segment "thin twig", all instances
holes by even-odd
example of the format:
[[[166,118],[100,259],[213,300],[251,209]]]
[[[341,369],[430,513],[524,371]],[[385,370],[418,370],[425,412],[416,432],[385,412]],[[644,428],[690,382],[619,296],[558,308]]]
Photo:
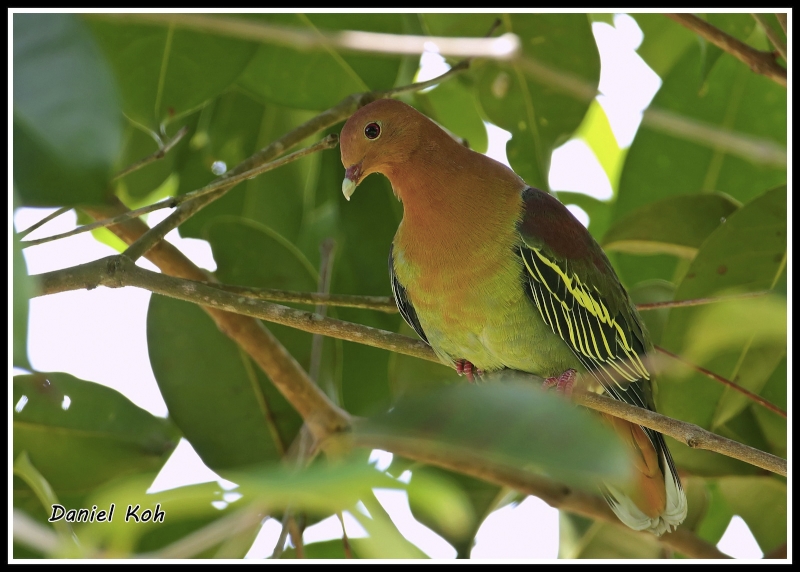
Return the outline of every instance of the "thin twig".
[[[85,264],[36,276],[40,286],[39,295],[86,288],[90,289],[100,285],[111,287],[135,286],[159,294],[233,313],[238,313],[291,327],[312,333],[318,333],[436,362],[440,362],[429,346],[420,340],[362,325],[329,318],[260,300],[249,299],[205,285],[150,271],[140,267],[123,255],[117,255]],[[676,420],[608,398],[587,395],[574,397],[575,401],[597,410],[632,421],[671,436],[694,447],[703,448],[742,460],[785,476],[787,461],[706,431],[692,424]],[[322,400],[315,394],[313,402],[296,395],[286,397],[307,421],[336,406],[323,395]],[[531,375],[531,379],[541,383],[542,379]]]
[[[352,559],[353,556],[349,541],[347,534],[342,512],[340,511],[336,513],[336,514],[340,522],[342,530],[342,537],[343,549],[346,559]]]
[[[770,293],[769,291],[758,291],[747,293],[734,295],[715,297],[681,300],[647,303],[637,304],[635,308],[639,311],[646,311],[667,308],[696,306],[747,298],[760,297]]]
[[[786,44],[780,37],[773,27],[767,23],[766,19],[763,14],[757,13],[752,13],[751,15],[762,28],[773,45],[785,60],[788,61]]]
[[[318,284],[318,293],[324,295],[329,294],[332,272],[332,268],[335,250],[335,241],[330,238],[326,238],[320,246],[320,266]],[[312,346],[310,359],[309,372],[309,377],[319,385],[321,380],[319,378],[321,368],[324,337],[319,334],[312,335]],[[317,304],[315,308],[315,313],[326,318],[327,309],[327,305]],[[338,400],[332,387],[328,387],[327,395],[336,403]]]
[[[723,384],[732,389],[742,394],[749,399],[778,414],[787,419],[787,412],[783,410],[757,394],[753,393],[732,381],[725,378],[707,369],[689,362],[684,359],[680,356],[660,346],[655,346],[656,350],[678,361],[713,380]]]
[[[403,35],[358,31],[333,31],[318,30],[312,31],[300,28],[242,19],[194,14],[140,14],[119,15],[105,14],[94,14],[88,17],[121,21],[127,23],[134,22],[170,26],[265,43],[282,45],[301,50],[325,47],[343,51],[403,55],[418,55],[424,52],[426,43],[435,43],[441,56],[462,57],[480,57],[503,60],[516,58],[520,50],[520,40],[515,34],[505,34],[497,38],[447,37]]]
[[[350,415],[330,402],[325,394],[308,378],[307,374],[294,358],[259,320],[223,311],[207,306],[201,306],[213,320],[220,331],[229,337],[243,349],[265,373],[278,390],[304,419],[310,431],[319,440],[346,428],[350,423]],[[163,241],[148,252],[147,256],[164,274],[195,281],[213,281],[213,275],[195,265],[182,253],[168,242]],[[113,232],[128,244],[132,243],[149,229],[141,220],[135,219],[113,227]],[[116,199],[110,199],[117,202],[104,208],[94,207],[83,209],[95,218],[104,218],[121,214],[125,209],[124,205]]]
[[[787,13],[777,12],[779,13],[775,13],[775,15],[782,28],[784,35],[788,35],[787,28]]]
[[[112,177],[112,181],[117,180],[150,164],[165,157],[168,152],[187,134],[189,130],[188,126],[184,126],[158,150],[125,168]]]
[[[278,168],[314,152],[334,147],[338,142],[338,138],[334,135],[330,135],[318,143],[276,160],[226,178],[217,179],[204,187],[177,197],[171,197],[150,205],[126,212],[120,215],[87,224],[67,232],[39,239],[22,242],[22,248],[38,245],[79,234],[85,232],[100,228],[113,226],[163,208],[175,208],[214,193],[220,193],[225,192],[240,182],[254,177],[265,172]],[[195,207],[184,207],[189,211]],[[192,210],[190,216],[196,211]]]
[[[332,134],[315,144],[276,160],[261,165],[246,171],[214,182],[202,188],[182,196],[178,208],[169,216],[141,237],[125,251],[126,256],[135,261],[164,238],[166,234],[178,226],[202,208],[206,203],[197,199],[214,194],[221,196],[240,182],[285,165],[298,159],[318,151],[332,148],[338,145],[338,135]]]
[[[783,87],[787,87],[787,70],[777,63],[772,53],[757,50],[692,14],[684,13],[664,14],[671,19],[677,22],[738,59],[749,66],[751,70],[771,79]]]
[[[157,210],[165,208],[174,208],[177,204],[176,199],[171,197],[156,203],[137,209],[129,211],[117,216],[86,224],[66,232],[38,239],[25,241],[20,244],[23,249],[29,247],[47,243],[90,231],[100,228],[110,227],[133,219]]]
[[[34,231],[52,220],[73,209],[73,207],[62,207],[32,225],[26,229],[17,233],[17,236],[20,240]]]

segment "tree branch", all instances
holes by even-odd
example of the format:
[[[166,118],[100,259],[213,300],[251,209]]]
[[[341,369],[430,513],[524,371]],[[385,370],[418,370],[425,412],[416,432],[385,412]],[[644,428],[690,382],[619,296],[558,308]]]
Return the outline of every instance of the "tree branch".
[[[682,357],[659,346],[655,346],[655,350],[678,361],[713,380],[723,384],[740,393],[749,399],[780,415],[787,419],[787,412],[781,409],[764,398],[725,378],[707,369],[684,360]]]
[[[787,70],[777,63],[772,53],[757,50],[722,31],[694,15],[685,13],[664,14],[671,19],[677,22],[738,59],[749,66],[751,70],[771,79],[783,87],[787,87]]]
[[[233,17],[222,17],[194,14],[114,14],[94,14],[87,17],[119,21],[170,26],[264,43],[282,45],[301,50],[323,47],[352,52],[403,55],[420,55],[425,49],[425,43],[434,42],[442,56],[471,58],[480,57],[503,60],[515,58],[520,50],[520,40],[515,34],[505,34],[497,38],[447,37],[403,35],[358,31],[342,31],[334,32],[322,30],[311,31],[298,27],[285,26]]]
[[[184,126],[170,139],[165,143],[156,151],[150,155],[134,163],[117,173],[112,179],[113,182],[152,163],[165,157],[168,152],[188,133],[189,128]]]
[[[322,439],[349,426],[350,418],[348,413],[332,404],[325,395],[308,377],[305,371],[280,343],[258,320],[234,314],[201,304],[220,330],[240,346],[267,375],[275,386],[303,418],[316,438]],[[195,265],[170,243],[163,241],[147,252],[147,258],[157,266],[164,274],[160,276],[176,279],[211,281],[213,276]],[[129,244],[145,233],[148,228],[141,220],[131,220],[113,227],[113,232]],[[104,218],[120,214],[126,210],[123,204],[115,199],[117,203],[105,208],[92,207],[83,209],[96,218]],[[110,259],[102,259],[98,262],[102,268]]]
[[[773,45],[783,58],[788,62],[786,44],[779,36],[772,26],[768,24],[763,14],[755,13],[750,14],[762,28]]]
[[[110,287],[135,286],[160,294],[224,311],[243,314],[316,334],[320,334],[367,345],[440,363],[428,344],[395,333],[318,315],[216,289],[205,284],[180,279],[143,269],[122,254],[67,269],[36,275],[41,289],[36,295],[41,295],[102,285]],[[693,447],[717,452],[786,476],[786,461],[780,458],[714,434],[692,424],[676,420],[605,397],[586,393],[575,393],[572,398],[576,403],[641,425],[659,431]],[[315,391],[313,403],[303,396],[294,395],[286,397],[305,419],[315,409],[332,410],[336,407],[314,386]],[[530,376],[541,384],[541,378]]]
[[[22,239],[34,231],[52,220],[73,209],[73,207],[62,207],[32,225],[26,229],[17,233],[18,238]]]
[[[174,200],[180,204],[175,211],[160,223],[148,231],[127,248],[125,254],[134,261],[143,255],[156,244],[162,240],[167,233],[177,227],[208,203],[200,200],[204,197],[214,196],[214,200],[220,197],[239,183],[243,181],[287,164],[305,156],[318,151],[335,147],[338,143],[338,135],[332,134],[315,144],[276,160],[262,164],[246,171],[237,173],[217,180],[202,188],[186,194]]]
[[[525,494],[534,495],[553,507],[619,526],[629,530],[614,514],[604,499],[584,492],[516,467],[487,462],[479,456],[472,456],[462,451],[458,454],[448,453],[435,453],[415,445],[414,441],[401,438],[360,434],[356,426],[351,438],[354,446],[386,450],[409,459],[451,470],[502,486],[506,486]],[[681,528],[658,538],[660,542],[688,556],[698,558],[729,558],[715,547],[699,538],[687,530]]]

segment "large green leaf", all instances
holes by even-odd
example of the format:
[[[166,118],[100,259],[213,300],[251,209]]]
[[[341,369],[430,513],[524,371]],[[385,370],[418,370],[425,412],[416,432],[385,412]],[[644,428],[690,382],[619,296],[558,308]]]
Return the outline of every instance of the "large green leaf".
[[[255,53],[258,44],[241,40],[166,26],[129,24],[122,19],[113,21],[90,19],[89,23],[94,35],[110,62],[120,87],[124,111],[129,118],[155,131],[162,123],[183,115],[219,95],[235,81]]]
[[[662,342],[668,349],[691,358],[695,362],[757,393],[761,389],[785,353],[785,303],[778,299],[753,299],[719,303],[715,305],[672,309]],[[689,267],[675,294],[677,300],[719,296],[728,291],[755,291],[771,289],[785,269],[786,245],[786,188],[782,187],[765,193],[744,206],[735,213],[708,238]],[[666,414],[710,428],[728,420],[746,405],[739,396],[735,397],[721,385],[695,372],[681,369],[660,384],[659,410]],[[691,392],[692,398],[687,400],[687,392]]]
[[[768,553],[787,541],[787,488],[785,483],[773,477],[762,476],[760,477],[730,477],[722,478],[717,481],[717,486],[731,508],[733,514],[738,514],[747,524],[763,552]]]
[[[269,102],[283,106],[320,111],[331,107],[350,94],[378,89],[387,89],[393,87],[400,66],[401,58],[361,54],[340,54],[334,48],[309,50],[301,50],[283,46],[262,44],[238,81],[245,89]],[[260,15],[259,20],[311,30],[361,30],[374,32],[400,34],[403,30],[402,17],[398,14],[282,14]]]
[[[591,103],[591,99],[581,99],[560,90],[553,83],[532,75],[527,75],[522,64],[503,66],[487,62],[476,66],[476,86],[483,111],[491,122],[511,132],[512,137],[507,146],[508,159],[515,172],[533,186],[548,189],[548,175],[552,150],[566,142],[580,125]],[[504,31],[516,33],[521,41],[523,56],[566,76],[573,80],[578,79],[592,89],[598,85],[600,70],[599,56],[588,17],[581,14],[503,14]],[[486,21],[489,15],[470,15]]]
[[[787,419],[761,407],[753,406],[752,410],[765,438],[769,443],[773,453],[782,457],[787,458],[787,438],[788,434]],[[763,397],[782,409],[787,411],[787,361],[785,357],[775,369],[760,392]]]
[[[180,193],[186,193],[203,186],[215,178],[210,168],[216,162],[223,162],[229,170],[259,149],[267,145],[310,117],[308,113],[296,111],[272,104],[263,105],[235,90],[222,96],[202,111],[190,144],[179,159]],[[259,223],[268,225],[293,242],[297,239],[304,213],[305,195],[314,188],[319,157],[314,155],[281,167],[240,184],[225,196],[204,209],[180,228],[182,236],[203,238],[204,227],[217,217],[231,215],[242,216]]]
[[[621,179],[616,211],[617,218],[655,200],[689,193],[721,191],[740,201],[749,201],[765,189],[784,183],[786,179],[785,168],[759,164],[715,150],[704,144],[691,142],[653,129],[645,122],[640,128],[628,153]],[[752,137],[764,138],[779,146],[786,146],[786,90],[765,77],[751,72],[734,58],[722,58],[710,73],[706,88],[699,92],[685,86],[697,83],[701,55],[698,47],[688,51],[667,77],[653,101],[653,106],[706,124]]]
[[[471,149],[482,153],[486,152],[488,145],[488,137],[481,117],[478,111],[478,107],[474,92],[470,86],[456,80],[451,80],[438,85],[435,89],[423,94],[416,94],[416,99],[427,104],[423,111],[451,132],[465,139]]]
[[[624,216],[618,218],[604,236],[602,244],[604,249],[639,254],[662,253],[692,259],[707,237],[739,207],[738,203],[721,193],[676,196],[649,203]]]
[[[38,373],[13,377],[13,435],[15,455],[26,450],[32,463],[47,480],[59,497],[85,494],[101,484],[121,475],[160,468],[178,441],[178,434],[170,422],[152,415],[136,406],[116,391],[98,384],[78,379],[64,373]],[[24,496],[29,493],[25,489],[14,492]]]
[[[54,206],[99,203],[104,199],[112,167],[120,148],[121,120],[114,83],[105,61],[81,21],[72,14],[40,14],[13,14],[13,62],[14,68],[13,99],[14,183],[25,205]]]
[[[202,459],[213,470],[218,471],[280,459],[299,428],[301,420],[259,368],[236,344],[218,330],[211,319],[196,305],[152,295],[148,312],[147,326],[149,355],[155,376],[171,416]]]
[[[475,386],[448,386],[425,393],[405,396],[396,402],[391,411],[358,423],[354,430],[356,434],[417,443],[419,447],[438,455],[451,455],[456,458],[476,457],[488,464],[495,463],[502,466],[532,466],[559,479],[585,486],[597,483],[599,479],[623,481],[629,477],[631,467],[626,449],[609,428],[592,415],[520,381],[519,376],[509,373],[493,375],[487,383]]]
[[[634,13],[630,14],[636,21],[643,33],[643,40],[637,51],[644,61],[662,78],[666,77],[674,65],[688,48],[698,42],[697,36],[686,28],[662,14],[650,13]]]

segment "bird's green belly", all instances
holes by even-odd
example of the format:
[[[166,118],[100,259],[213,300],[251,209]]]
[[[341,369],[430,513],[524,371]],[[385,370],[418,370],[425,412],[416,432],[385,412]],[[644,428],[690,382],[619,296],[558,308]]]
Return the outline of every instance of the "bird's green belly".
[[[433,291],[450,291],[451,295],[443,297],[426,296],[420,289],[421,284],[412,282],[407,289],[423,329],[431,345],[441,359],[447,363],[466,358],[476,367],[487,372],[507,368],[533,373],[543,377],[555,376],[570,368],[582,371],[582,366],[564,341],[544,323],[538,311],[526,295],[521,283],[522,268],[510,265],[478,280],[461,279],[438,285]]]

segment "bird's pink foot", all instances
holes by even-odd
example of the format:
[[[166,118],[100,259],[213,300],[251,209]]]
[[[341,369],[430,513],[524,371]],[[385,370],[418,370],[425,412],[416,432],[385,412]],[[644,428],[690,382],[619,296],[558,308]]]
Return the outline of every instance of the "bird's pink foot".
[[[546,390],[555,386],[557,392],[569,397],[570,397],[573,391],[573,387],[577,377],[577,373],[575,369],[568,369],[559,376],[546,378],[541,387]]]
[[[474,383],[475,379],[475,375],[479,376],[483,376],[484,373],[483,370],[476,368],[472,363],[468,361],[463,359],[455,360],[456,370],[459,376],[465,375],[470,383]]]

